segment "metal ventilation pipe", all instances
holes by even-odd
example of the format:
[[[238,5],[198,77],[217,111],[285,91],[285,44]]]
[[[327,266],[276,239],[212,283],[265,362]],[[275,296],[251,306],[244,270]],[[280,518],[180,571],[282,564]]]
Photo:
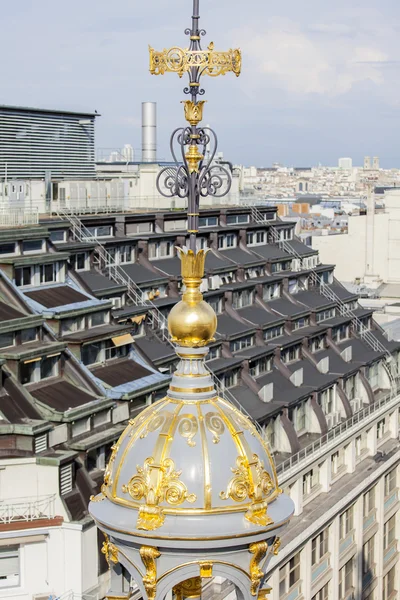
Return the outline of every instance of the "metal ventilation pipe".
[[[142,102],[142,162],[155,163],[157,159],[157,138],[156,109],[156,102]]]

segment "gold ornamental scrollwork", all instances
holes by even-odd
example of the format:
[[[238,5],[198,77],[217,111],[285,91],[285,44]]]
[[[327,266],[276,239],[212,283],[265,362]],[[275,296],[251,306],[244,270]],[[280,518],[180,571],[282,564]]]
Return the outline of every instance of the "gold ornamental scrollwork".
[[[238,77],[241,72],[242,59],[240,49],[231,49],[227,51],[215,51],[213,42],[211,42],[206,50],[189,50],[188,48],[174,47],[160,51],[156,51],[149,45],[150,68],[150,73],[154,75],[162,75],[168,72],[176,73],[181,77],[193,67],[201,69],[202,75],[206,75],[214,77],[224,75],[229,72],[233,72]]]
[[[116,546],[110,542],[109,537],[105,534],[104,533],[105,540],[103,543],[101,551],[104,554],[109,567],[111,567],[111,563],[117,564],[119,562],[118,559],[118,550]]]
[[[179,417],[178,432],[181,436],[187,440],[187,444],[191,447],[196,446],[196,442],[194,439],[198,432],[199,427],[197,419],[193,415],[189,414],[184,414]]]
[[[112,471],[115,460],[119,449],[119,445],[118,444],[114,444],[111,448],[112,452],[104,473],[104,483],[101,489],[102,492],[105,493],[105,488],[106,488],[112,485]]]
[[[264,541],[254,543],[249,546],[249,552],[253,555],[250,561],[251,595],[255,596],[257,595],[257,591],[260,585],[262,579],[264,575],[260,567],[260,563],[262,562],[266,555],[268,548],[268,543]]]
[[[281,539],[278,537],[276,537],[272,547],[273,553],[276,557],[278,554],[280,549],[281,543]]]
[[[223,500],[231,499],[236,502],[241,502],[249,498],[252,502],[245,515],[246,520],[258,525],[263,526],[270,524],[272,521],[267,514],[267,507],[266,498],[274,489],[274,485],[270,474],[265,470],[263,462],[259,459],[258,455],[254,454],[251,462],[245,457],[239,456],[236,461],[236,467],[231,468],[234,475],[230,481],[226,491],[220,493],[220,498]]]
[[[215,412],[208,412],[205,416],[205,423],[207,428],[213,435],[213,443],[217,445],[220,441],[220,437],[225,431],[225,426],[223,421],[221,417]]]
[[[127,484],[122,486],[122,491],[129,494],[134,501],[139,501],[145,498],[145,504],[140,507],[137,524],[137,528],[143,530],[153,530],[161,527],[164,522],[165,518],[163,511],[159,504],[164,501],[173,507],[181,505],[185,501],[191,503],[195,502],[197,498],[195,494],[190,494],[185,484],[179,479],[182,472],[175,469],[175,462],[170,458],[164,459],[160,464],[156,464],[153,457],[150,457],[145,460],[143,467],[137,465],[137,475],[133,476]]]
[[[173,591],[176,600],[183,600],[193,598],[197,598],[201,597],[202,589],[202,582],[201,577],[192,577],[174,586]]]
[[[153,417],[152,417],[143,431],[140,436],[140,439],[145,439],[149,433],[154,432],[161,428],[164,423],[166,418],[165,415],[155,413]]]
[[[147,594],[148,600],[155,600],[157,588],[157,574],[156,559],[160,557],[161,554],[157,548],[149,546],[142,546],[140,549],[140,553],[141,559],[146,569],[146,573],[143,578],[143,584],[145,588]]]

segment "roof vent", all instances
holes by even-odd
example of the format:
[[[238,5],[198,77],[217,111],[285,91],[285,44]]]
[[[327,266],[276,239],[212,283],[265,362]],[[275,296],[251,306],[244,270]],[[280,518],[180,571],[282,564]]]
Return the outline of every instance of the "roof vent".
[[[273,386],[274,386],[273,382],[266,384],[259,392],[259,396],[262,401],[266,403],[272,401],[273,397]]]
[[[301,368],[297,370],[291,375],[290,380],[293,384],[294,386],[298,387],[302,385],[303,383],[303,368]]]

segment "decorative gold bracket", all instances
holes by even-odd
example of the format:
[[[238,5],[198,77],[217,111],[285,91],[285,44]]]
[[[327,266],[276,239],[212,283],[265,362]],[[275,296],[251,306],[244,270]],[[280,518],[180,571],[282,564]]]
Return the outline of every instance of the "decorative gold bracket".
[[[264,575],[260,567],[261,561],[265,558],[268,548],[268,544],[265,540],[260,542],[254,543],[249,546],[249,552],[253,555],[250,561],[251,592],[253,596],[257,596],[257,591]]]
[[[105,534],[104,533],[105,540],[103,543],[101,551],[105,556],[107,562],[110,568],[111,568],[111,563],[117,564],[119,562],[118,559],[118,550],[116,546],[109,541],[109,537]]]
[[[240,49],[231,49],[227,51],[214,51],[214,42],[211,42],[207,50],[190,50],[187,48],[174,47],[160,51],[155,50],[149,45],[150,65],[150,73],[154,75],[162,75],[168,72],[176,73],[181,77],[192,68],[197,68],[201,69],[203,75],[208,75],[213,77],[224,75],[228,72],[233,72],[236,76],[240,76],[242,59]]]
[[[157,576],[156,559],[160,557],[160,553],[157,548],[149,546],[142,546],[140,549],[140,555],[143,563],[146,569],[146,573],[143,579],[143,583],[149,600],[155,600],[156,593],[157,587]]]

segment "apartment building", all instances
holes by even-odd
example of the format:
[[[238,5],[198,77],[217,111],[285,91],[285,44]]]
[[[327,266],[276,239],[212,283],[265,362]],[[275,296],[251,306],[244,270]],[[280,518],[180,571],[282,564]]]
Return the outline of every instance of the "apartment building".
[[[0,483],[0,598],[46,598],[72,591],[88,600],[103,597],[107,578],[107,565],[98,549],[102,544],[85,509],[90,495],[98,492],[111,448],[129,419],[164,393],[177,360],[166,333],[165,317],[179,298],[182,283],[176,247],[187,243],[186,213],[173,211],[43,219],[39,225],[0,230]],[[273,206],[257,211],[240,207],[201,210],[198,246],[208,250],[203,293],[218,315],[218,330],[206,363],[217,378],[218,390],[258,422],[274,456],[282,488],[295,501],[296,513],[267,574],[272,600],[395,599],[399,590],[398,553],[398,440],[400,420],[396,378],[400,343],[387,340],[372,318],[372,311],[361,308],[356,295],[347,291],[334,277],[334,265],[321,263],[317,252],[294,238],[294,223],[280,221]],[[32,572],[29,556],[42,554],[42,571]]]

